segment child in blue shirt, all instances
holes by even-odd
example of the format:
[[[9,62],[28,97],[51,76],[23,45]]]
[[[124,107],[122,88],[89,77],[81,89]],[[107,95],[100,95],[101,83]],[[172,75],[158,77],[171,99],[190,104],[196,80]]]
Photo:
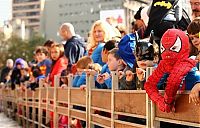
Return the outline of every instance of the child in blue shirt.
[[[92,59],[88,56],[85,56],[83,57],[79,60],[78,61],[76,64],[77,71],[73,80],[73,87],[80,87],[81,85],[85,85],[86,83],[86,72],[85,74],[84,69],[89,69],[89,66],[93,63]]]
[[[46,78],[50,72],[52,63],[50,59],[48,59],[48,52],[47,48],[46,48],[43,46],[38,46],[35,51],[38,64],[37,65],[40,69],[43,75],[44,74]]]

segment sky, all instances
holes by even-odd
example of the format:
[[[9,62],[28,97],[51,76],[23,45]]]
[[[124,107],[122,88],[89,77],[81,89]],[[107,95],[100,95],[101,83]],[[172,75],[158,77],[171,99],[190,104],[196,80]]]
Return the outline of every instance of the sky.
[[[11,19],[12,14],[11,11],[12,8],[11,5],[12,0],[0,0],[0,26],[2,26],[4,21],[10,19]]]

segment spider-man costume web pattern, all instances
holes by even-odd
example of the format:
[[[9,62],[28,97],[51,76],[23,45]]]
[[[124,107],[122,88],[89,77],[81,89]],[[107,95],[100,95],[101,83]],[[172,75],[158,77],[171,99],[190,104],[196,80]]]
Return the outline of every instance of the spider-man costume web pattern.
[[[189,40],[187,36],[183,31],[176,29],[168,29],[163,35],[161,41],[161,55],[162,59],[158,65],[158,66],[149,78],[145,84],[145,89],[148,95],[152,101],[156,103],[159,109],[164,112],[169,112],[173,110],[174,108],[175,97],[177,92],[180,88],[180,84],[183,90],[184,86],[185,88],[185,83],[184,81],[185,77],[192,68],[196,66],[196,61],[189,58]],[[165,74],[169,74],[169,76],[167,79],[164,96],[160,95],[158,90],[157,85],[163,76]]]

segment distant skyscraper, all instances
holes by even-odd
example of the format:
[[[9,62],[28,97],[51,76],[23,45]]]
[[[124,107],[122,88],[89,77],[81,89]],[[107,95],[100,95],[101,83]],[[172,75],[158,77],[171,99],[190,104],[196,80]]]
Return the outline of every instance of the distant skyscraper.
[[[44,0],[12,0],[12,11],[13,21],[18,20],[20,20],[22,24],[24,21],[26,29],[30,29],[31,31],[38,32],[40,27],[40,23],[41,13],[43,9],[44,4]]]

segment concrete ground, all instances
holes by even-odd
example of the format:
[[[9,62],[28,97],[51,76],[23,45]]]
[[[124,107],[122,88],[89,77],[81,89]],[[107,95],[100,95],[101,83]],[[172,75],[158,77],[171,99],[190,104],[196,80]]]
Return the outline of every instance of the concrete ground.
[[[17,122],[9,118],[5,115],[3,114],[5,113],[0,113],[0,128],[21,128],[23,127],[19,126]]]

